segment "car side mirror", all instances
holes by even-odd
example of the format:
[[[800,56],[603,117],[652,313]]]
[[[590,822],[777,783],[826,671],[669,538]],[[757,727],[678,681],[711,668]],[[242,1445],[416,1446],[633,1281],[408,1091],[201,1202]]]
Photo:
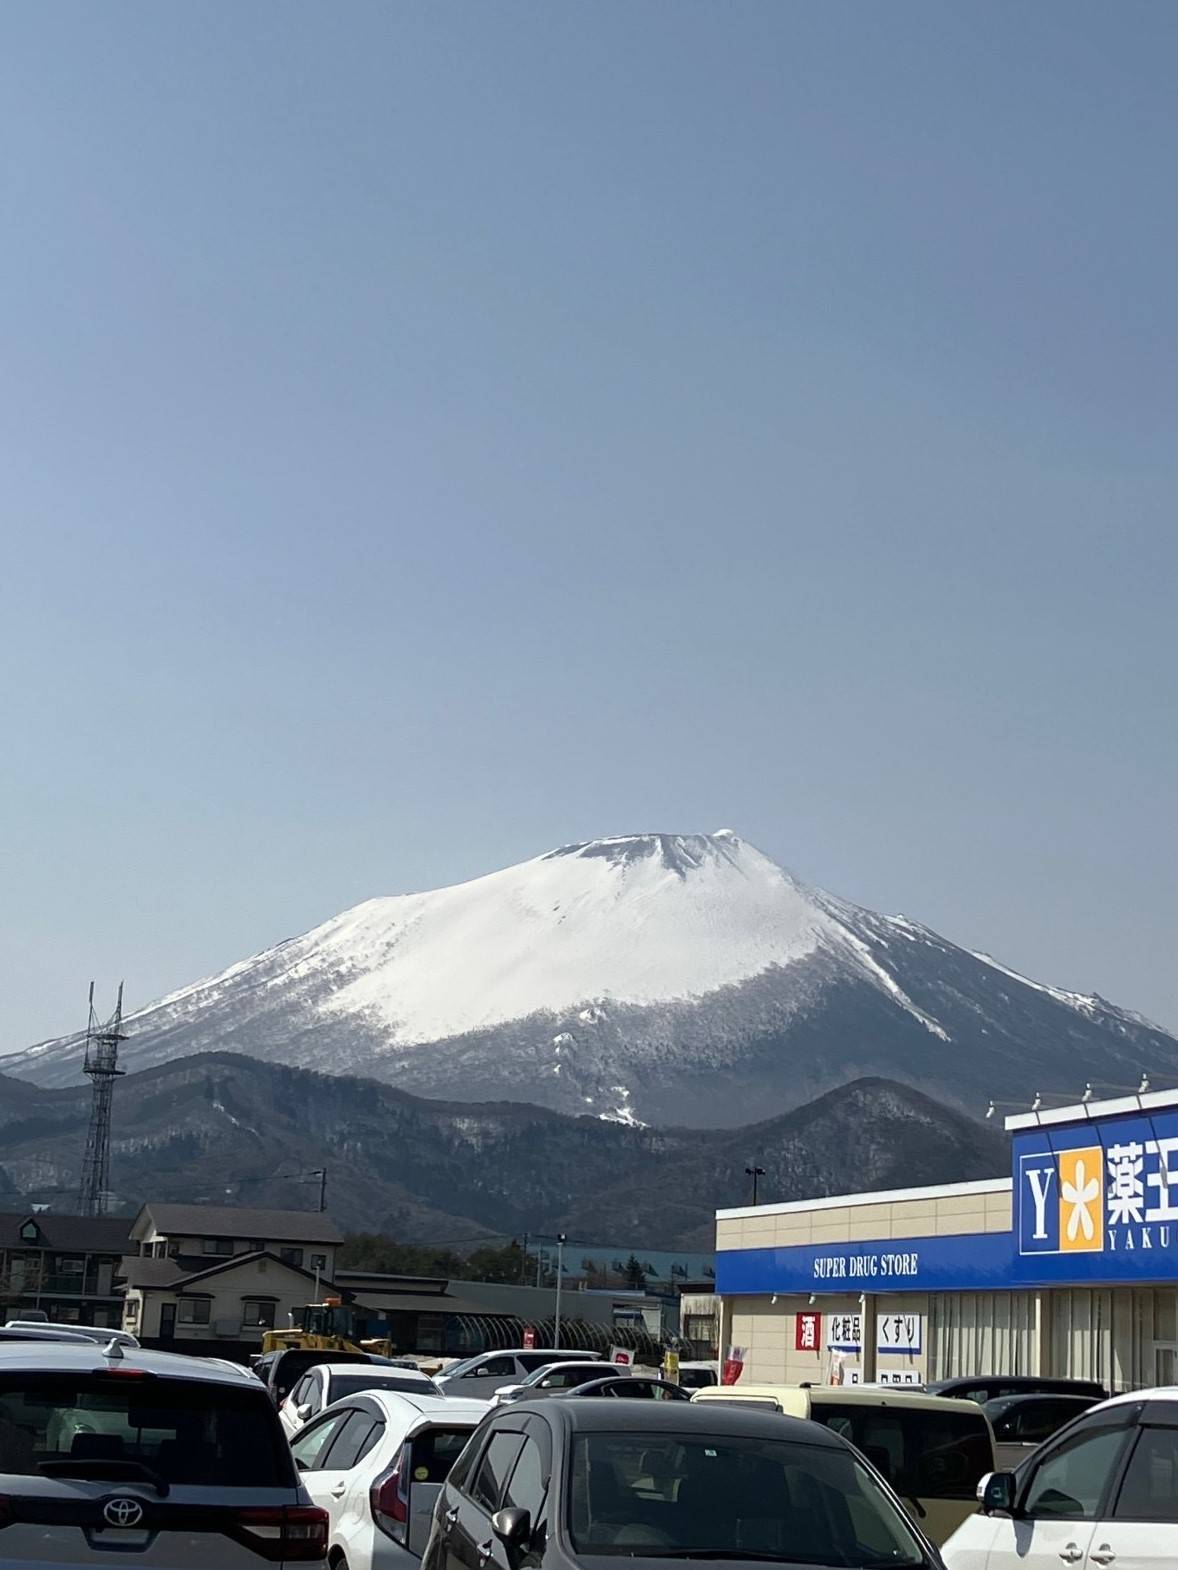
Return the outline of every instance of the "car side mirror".
[[[508,1507],[498,1511],[491,1517],[491,1530],[503,1545],[510,1565],[515,1566],[526,1550],[531,1536],[531,1518],[528,1510],[517,1507]]]
[[[1009,1472],[995,1472],[984,1476],[979,1482],[977,1492],[983,1515],[1012,1515],[1014,1511],[1017,1485],[1015,1475]]]

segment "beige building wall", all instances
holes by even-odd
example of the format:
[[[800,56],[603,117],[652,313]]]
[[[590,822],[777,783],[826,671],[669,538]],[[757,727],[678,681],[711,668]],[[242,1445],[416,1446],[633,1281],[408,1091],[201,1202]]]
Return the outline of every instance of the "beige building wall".
[[[954,1185],[935,1197],[915,1197],[889,1200],[871,1196],[833,1202],[825,1200],[720,1212],[717,1218],[716,1247],[720,1250],[870,1241],[1008,1231],[1012,1224],[1011,1180],[1001,1179],[989,1184]]]
[[[264,1258],[197,1282],[190,1290],[179,1291],[162,1288],[133,1288],[127,1290],[123,1326],[141,1338],[159,1337],[161,1308],[165,1303],[176,1304],[175,1341],[203,1341],[228,1339],[261,1340],[263,1330],[243,1324],[245,1302],[274,1300],[274,1326],[279,1329],[288,1328],[290,1311],[312,1300],[314,1290],[305,1276]],[[188,1323],[182,1318],[184,1302],[209,1302],[208,1323]]]

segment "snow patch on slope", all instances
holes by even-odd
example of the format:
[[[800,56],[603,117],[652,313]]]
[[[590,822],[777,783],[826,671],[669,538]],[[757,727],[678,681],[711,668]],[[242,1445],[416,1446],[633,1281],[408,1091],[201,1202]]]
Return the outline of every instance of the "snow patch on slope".
[[[1084,995],[1034,981],[1001,963],[985,952],[970,951],[974,958],[1013,980],[1040,993],[1047,995],[1060,1002],[1088,1013],[1093,1013],[1102,1007],[1102,1000],[1096,995]]]

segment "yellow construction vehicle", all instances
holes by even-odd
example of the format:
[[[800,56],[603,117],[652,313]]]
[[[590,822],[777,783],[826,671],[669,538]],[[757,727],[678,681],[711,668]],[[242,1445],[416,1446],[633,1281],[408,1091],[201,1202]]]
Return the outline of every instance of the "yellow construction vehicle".
[[[273,1329],[265,1331],[262,1341],[263,1354],[295,1348],[331,1351],[364,1352],[391,1357],[393,1350],[391,1338],[363,1338],[357,1334],[355,1310],[336,1296],[319,1303],[302,1305],[295,1313],[299,1322],[284,1330]]]

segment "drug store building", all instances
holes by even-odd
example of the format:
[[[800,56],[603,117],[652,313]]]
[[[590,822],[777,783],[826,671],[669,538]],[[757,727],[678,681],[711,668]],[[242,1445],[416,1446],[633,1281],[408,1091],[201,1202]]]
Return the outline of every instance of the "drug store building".
[[[907,1384],[981,1373],[1045,1374],[1096,1379],[1115,1391],[1178,1381],[1178,1092],[1168,1090],[1020,1115],[1005,1120],[1012,1137],[1012,1176],[982,1181],[718,1211],[716,1288],[720,1301],[720,1345],[743,1350],[742,1381],[784,1383],[877,1380]]]

